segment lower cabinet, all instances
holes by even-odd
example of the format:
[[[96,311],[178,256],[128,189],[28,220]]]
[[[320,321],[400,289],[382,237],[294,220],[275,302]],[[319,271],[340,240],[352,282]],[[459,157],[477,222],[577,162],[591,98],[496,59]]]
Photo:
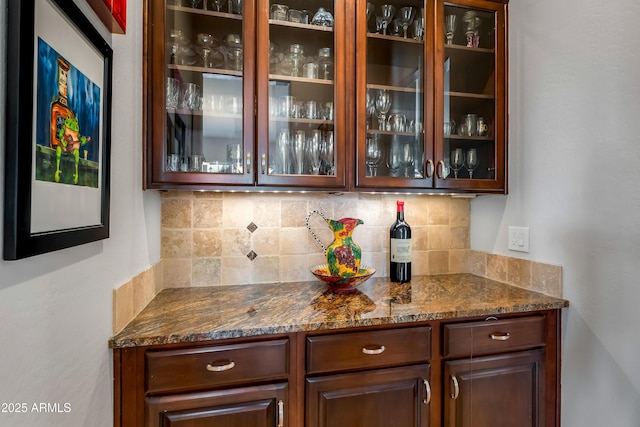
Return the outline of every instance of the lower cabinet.
[[[547,347],[555,354],[555,335],[553,318],[545,315],[530,315],[503,319],[492,317],[483,320],[445,324],[443,328],[443,417],[443,427],[550,427],[555,425],[555,420],[546,414],[546,396],[548,391],[556,402],[554,388],[558,385],[549,383],[546,373],[547,363],[551,367],[556,366],[556,355],[547,353]],[[554,372],[550,372],[551,378],[555,378]]]
[[[300,332],[281,335],[114,349],[114,427],[245,427],[390,427],[559,427],[560,310],[543,311],[486,318],[442,320],[327,331]]]
[[[288,412],[287,384],[275,384],[262,386],[234,388],[233,389],[157,397],[148,397],[145,401],[145,427],[200,427],[205,426],[228,427],[250,426],[255,427],[275,427],[288,425],[286,416]]]
[[[444,377],[448,384],[445,389],[447,395],[444,400],[444,427],[468,426],[479,427],[544,427],[544,349],[500,355],[444,362]]]
[[[429,381],[429,365],[414,366],[367,371],[355,373],[332,375],[321,377],[311,377],[306,379],[306,427],[352,427],[356,426],[379,427],[399,426],[406,427],[425,427],[429,425],[429,405],[431,395]]]

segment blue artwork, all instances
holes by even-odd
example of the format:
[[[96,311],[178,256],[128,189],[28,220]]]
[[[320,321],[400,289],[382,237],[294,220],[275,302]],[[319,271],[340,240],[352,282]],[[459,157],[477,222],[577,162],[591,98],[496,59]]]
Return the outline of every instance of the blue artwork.
[[[98,188],[98,173],[100,158],[100,88],[43,40],[38,37],[36,120],[36,180],[93,187]]]

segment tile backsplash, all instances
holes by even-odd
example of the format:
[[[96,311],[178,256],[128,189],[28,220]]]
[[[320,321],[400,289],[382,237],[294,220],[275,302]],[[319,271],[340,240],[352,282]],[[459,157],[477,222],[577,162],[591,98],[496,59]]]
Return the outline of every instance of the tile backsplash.
[[[163,277],[167,286],[198,286],[314,280],[309,267],[325,262],[322,250],[312,238],[305,225],[307,214],[314,210],[321,210],[328,218],[337,219],[351,217],[362,219],[364,223],[355,229],[353,237],[363,250],[362,263],[376,269],[376,276],[386,278],[388,266],[388,240],[389,226],[395,221],[397,195],[369,194],[248,193],[186,192],[175,191],[163,193],[162,212],[161,256],[163,260]],[[405,205],[405,218],[412,228],[412,267],[414,275],[457,273],[463,268],[462,262],[469,248],[469,200],[440,196],[402,195]],[[333,236],[327,224],[315,214],[309,222],[323,242],[330,245]]]
[[[117,333],[164,287],[202,286],[316,280],[310,272],[311,266],[325,262],[323,252],[308,232],[305,223],[307,213],[319,209],[329,218],[357,217],[365,222],[354,230],[353,238],[363,250],[362,263],[376,269],[376,277],[388,277],[388,229],[395,219],[396,199],[405,200],[405,218],[412,228],[412,271],[414,275],[470,273],[558,297],[562,297],[562,267],[523,259],[470,250],[470,200],[443,196],[368,194],[363,193],[335,195],[323,193],[235,193],[173,191],[162,193],[161,261],[113,291],[113,332]],[[329,244],[334,237],[325,222],[315,214],[309,222],[322,241]]]

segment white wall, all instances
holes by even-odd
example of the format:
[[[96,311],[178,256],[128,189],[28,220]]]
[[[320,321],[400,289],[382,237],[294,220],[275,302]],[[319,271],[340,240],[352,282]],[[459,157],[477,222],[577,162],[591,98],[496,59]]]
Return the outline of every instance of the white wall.
[[[563,427],[603,426],[636,427],[640,425],[640,309],[640,136],[640,50],[637,45],[640,40],[640,1],[620,0],[610,4],[594,0],[513,0],[510,4],[510,147],[510,194],[506,197],[482,197],[472,201],[471,248],[515,256],[519,253],[508,251],[506,232],[509,225],[529,226],[531,231],[531,252],[521,256],[535,260],[560,264],[564,266],[564,296],[570,300],[564,323],[562,394]]]
[[[141,1],[129,1],[127,35],[122,36],[103,34],[114,46],[113,110],[111,192],[111,238],[102,241],[14,262],[0,261],[0,403],[28,403],[27,414],[11,414],[0,412],[0,426],[112,426],[112,356],[107,344],[112,325],[112,290],[159,261],[160,202],[157,193],[141,191],[141,158],[142,114],[141,110],[142,18]],[[0,126],[0,176],[0,189],[4,180],[4,149],[6,74],[6,8],[9,0],[0,0]],[[32,403],[70,403],[71,413],[52,414],[31,413]],[[84,1],[78,1],[86,15],[93,15]],[[0,197],[0,213],[3,202]]]

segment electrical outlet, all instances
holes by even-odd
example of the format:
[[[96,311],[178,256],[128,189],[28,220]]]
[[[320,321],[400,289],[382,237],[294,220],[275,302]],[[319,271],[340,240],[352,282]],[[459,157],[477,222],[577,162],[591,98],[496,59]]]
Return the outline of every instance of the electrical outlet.
[[[522,252],[529,252],[529,227],[520,227],[510,226],[508,230],[508,249],[510,250]]]

